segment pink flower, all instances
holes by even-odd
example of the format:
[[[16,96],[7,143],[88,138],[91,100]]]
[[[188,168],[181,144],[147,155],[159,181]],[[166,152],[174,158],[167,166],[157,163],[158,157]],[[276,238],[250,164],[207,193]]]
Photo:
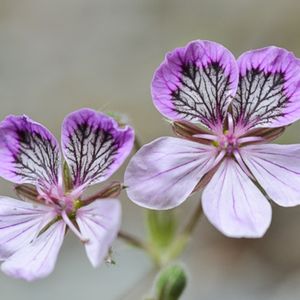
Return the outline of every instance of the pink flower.
[[[205,186],[202,197],[202,205],[205,214],[213,225],[226,235],[232,237],[261,237],[270,225],[271,219],[271,207],[266,197],[270,198],[281,206],[292,206],[300,204],[300,145],[282,145],[266,144],[283,132],[284,126],[291,124],[300,118],[300,62],[293,54],[281,48],[271,47],[250,51],[243,54],[236,61],[231,53],[221,45],[208,41],[194,41],[183,47],[170,52],[155,73],[152,84],[152,95],[155,106],[166,117],[172,120],[175,131],[180,138],[162,137],[144,146],[131,160],[125,174],[125,183],[128,187],[128,195],[136,204],[152,209],[168,209],[178,206],[193,192]],[[191,123],[201,124],[202,128]]]
[[[67,229],[75,233],[84,244],[88,258],[94,267],[98,266],[106,255],[119,230],[121,215],[120,205],[118,199],[102,199],[86,201],[81,199],[82,193],[88,186],[102,182],[112,175],[119,167],[131,151],[134,138],[133,130],[129,127],[119,128],[117,123],[111,118],[101,113],[87,109],[82,109],[68,115],[63,122],[62,131],[62,156],[59,149],[59,143],[55,138],[46,128],[24,116],[10,116],[0,123],[0,176],[17,184],[27,184],[34,185],[35,189],[24,186],[19,187],[20,191],[28,189],[27,195],[36,202],[22,201],[3,196],[0,199],[0,259],[4,261],[1,267],[2,271],[10,276],[30,281],[47,276],[54,269],[55,263]],[[67,166],[69,176],[63,176],[63,163],[64,159]]]

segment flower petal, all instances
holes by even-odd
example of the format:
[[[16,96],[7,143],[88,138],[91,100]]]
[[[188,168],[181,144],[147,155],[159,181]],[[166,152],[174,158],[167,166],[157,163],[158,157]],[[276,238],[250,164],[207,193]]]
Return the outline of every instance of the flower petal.
[[[0,197],[0,260],[6,259],[8,257],[18,250],[30,243],[38,234],[41,229],[55,217],[54,209],[47,206],[38,204],[34,204],[10,198],[6,197]]]
[[[103,181],[113,174],[120,166],[129,154],[132,148],[134,140],[134,134],[133,129],[128,126],[124,128],[120,128],[115,120],[108,116],[90,109],[81,109],[70,114],[64,119],[62,130],[62,144],[64,155],[68,163],[75,187],[85,184],[95,184]]]
[[[177,138],[164,137],[156,140],[142,147],[130,161],[126,171],[124,180],[125,186],[128,186],[127,192],[130,199],[137,204],[144,207],[152,209],[169,209],[177,206],[183,202],[191,193],[200,180],[212,167],[215,159],[215,147],[204,145],[198,143]]]
[[[282,206],[294,206],[300,204],[300,145],[287,145],[266,144],[262,145],[254,145],[241,148],[241,154],[246,164],[259,183],[273,201]]]
[[[234,160],[230,159],[226,159],[221,165],[209,183],[204,190],[202,198],[203,211],[213,225],[228,237],[244,237],[253,238],[263,236],[270,224],[271,220],[271,206],[265,197],[248,177]]]
[[[58,221],[50,227],[35,240],[31,243],[18,251],[6,260],[1,266],[2,271],[7,275],[16,278],[24,279],[30,281],[46,277],[53,271],[59,251],[63,242],[66,226],[63,221]]]
[[[194,122],[199,122],[208,127],[213,129],[217,126],[221,125],[231,99],[235,94],[238,82],[238,71],[236,62],[231,52],[221,45],[210,41],[202,41],[198,40],[190,43],[185,47],[176,49],[166,55],[165,60],[156,71],[152,83],[152,95],[156,108],[165,116],[173,120],[184,120]]]
[[[236,98],[232,103],[233,109],[233,113],[237,123],[241,124],[241,126],[254,127],[280,127],[292,123],[300,118],[300,64],[298,59],[290,52],[284,49],[276,47],[268,47],[246,52],[238,59],[238,63],[240,71],[240,80]]]
[[[40,124],[33,121],[26,116],[8,116],[5,120],[0,123],[0,176],[15,183],[21,184],[26,183],[37,185],[45,191],[49,191],[52,187],[58,185],[58,181],[60,161],[60,155],[58,143],[54,136],[44,127]]]
[[[121,217],[121,209],[119,201],[115,199],[100,199],[102,200],[97,200],[88,205],[78,209],[76,219],[78,225],[82,235],[89,240],[85,245],[87,255],[92,265],[96,267],[100,264],[108,253],[110,246],[117,236],[120,227]]]

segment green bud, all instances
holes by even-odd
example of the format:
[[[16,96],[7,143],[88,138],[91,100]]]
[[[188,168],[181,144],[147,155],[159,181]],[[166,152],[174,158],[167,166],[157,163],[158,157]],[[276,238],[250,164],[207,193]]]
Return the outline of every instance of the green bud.
[[[186,274],[183,268],[179,265],[171,265],[160,272],[157,279],[156,284],[156,300],[178,300],[182,294],[185,288],[187,283],[187,279]]]

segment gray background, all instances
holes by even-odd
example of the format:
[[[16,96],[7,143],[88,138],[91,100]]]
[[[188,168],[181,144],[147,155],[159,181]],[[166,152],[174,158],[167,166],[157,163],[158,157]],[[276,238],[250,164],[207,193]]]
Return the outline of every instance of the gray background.
[[[195,39],[208,39],[224,43],[236,56],[249,49],[273,44],[287,48],[300,57],[300,2],[295,0],[276,1],[240,0],[217,1],[181,0],[126,0],[122,1],[82,0],[0,0],[0,116],[2,120],[7,114],[26,114],[45,125],[59,137],[61,121],[66,114],[81,107],[89,107],[104,111],[119,111],[127,114],[144,143],[162,135],[171,135],[171,130],[151,103],[149,87],[153,72],[162,60],[165,52]],[[184,295],[183,300],[214,299],[298,299],[300,294],[300,208],[279,208],[274,205],[272,226],[263,240],[237,240],[225,238],[203,218],[183,258],[189,272],[189,285]],[[0,273],[0,298],[5,300],[22,299],[43,299],[138,300],[150,290],[154,274],[148,258],[142,253],[116,241],[114,246],[117,265],[94,269],[90,266],[80,243],[70,235],[63,246],[54,273],[46,279],[30,284],[8,278]],[[143,221],[143,210],[129,202],[124,193],[122,199],[124,211],[123,228],[140,236],[144,236]],[[299,123],[289,128],[279,142],[300,143]],[[199,195],[184,203],[180,210],[184,222],[198,200]],[[0,180],[1,195],[13,195],[12,185]],[[124,168],[113,177],[122,179]]]

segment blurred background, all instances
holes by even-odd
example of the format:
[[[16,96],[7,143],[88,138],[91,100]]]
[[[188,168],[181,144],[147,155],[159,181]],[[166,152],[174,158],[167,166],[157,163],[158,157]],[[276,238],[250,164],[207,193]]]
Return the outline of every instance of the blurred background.
[[[172,134],[169,127],[152,105],[149,86],[154,71],[163,59],[165,52],[195,39],[209,39],[223,44],[237,56],[248,49],[273,45],[285,47],[300,57],[300,2],[296,0],[279,1],[275,0],[229,0],[225,1],[209,0],[51,0],[0,0],[0,119],[9,114],[26,114],[45,125],[59,137],[61,122],[66,114],[81,107],[89,107],[103,111],[117,111],[127,114],[143,144],[159,136]],[[299,299],[300,291],[300,208],[280,208],[274,205],[272,225],[264,238],[257,240],[237,240],[225,238],[210,225],[204,216],[182,258],[189,272],[189,284],[182,300]],[[155,273],[147,256],[119,241],[114,244],[114,258],[118,264],[113,266],[105,265],[98,269],[93,269],[86,258],[82,244],[69,234],[61,251],[55,271],[46,279],[29,284],[0,275],[0,298],[5,300],[26,299],[40,299],[139,300],[150,291]],[[144,211],[130,202],[124,193],[121,198],[123,207],[123,229],[144,237]],[[300,143],[300,123],[290,127],[279,142],[284,143]],[[199,200],[198,194],[179,208],[184,223]],[[1,179],[0,184],[1,195],[14,195],[12,185]],[[122,179],[124,167],[114,178]]]

